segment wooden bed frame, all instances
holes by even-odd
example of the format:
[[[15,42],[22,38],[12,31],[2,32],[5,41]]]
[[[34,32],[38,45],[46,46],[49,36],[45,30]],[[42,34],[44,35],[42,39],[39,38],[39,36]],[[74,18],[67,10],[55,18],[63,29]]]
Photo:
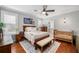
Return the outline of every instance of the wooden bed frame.
[[[49,35],[36,39],[35,40],[34,45],[36,49],[36,42],[37,42],[45,38],[49,37]],[[37,27],[35,26],[29,26],[25,25],[24,27],[23,25],[23,31],[25,32],[26,27]],[[25,38],[27,41],[31,43],[27,38]]]
[[[37,39],[35,39],[34,46],[36,45],[36,41],[37,42],[50,36],[48,35]],[[31,43],[31,41],[29,41],[26,37],[25,39]]]

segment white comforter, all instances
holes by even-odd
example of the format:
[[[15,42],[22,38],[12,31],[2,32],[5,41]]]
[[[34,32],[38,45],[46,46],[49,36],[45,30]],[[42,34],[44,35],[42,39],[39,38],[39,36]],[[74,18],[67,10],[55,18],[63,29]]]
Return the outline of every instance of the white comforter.
[[[24,33],[26,38],[30,41],[31,41],[32,44],[34,44],[35,40],[42,37],[49,35],[49,33],[48,32],[44,32],[37,31],[33,32],[26,32]]]

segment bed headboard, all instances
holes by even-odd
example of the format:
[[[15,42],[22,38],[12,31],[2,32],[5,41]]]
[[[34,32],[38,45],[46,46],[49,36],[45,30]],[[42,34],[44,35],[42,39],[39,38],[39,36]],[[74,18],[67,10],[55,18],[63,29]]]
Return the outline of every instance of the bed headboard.
[[[35,26],[25,26],[27,25],[23,26],[23,30],[25,33],[25,29],[28,27],[37,27]]]

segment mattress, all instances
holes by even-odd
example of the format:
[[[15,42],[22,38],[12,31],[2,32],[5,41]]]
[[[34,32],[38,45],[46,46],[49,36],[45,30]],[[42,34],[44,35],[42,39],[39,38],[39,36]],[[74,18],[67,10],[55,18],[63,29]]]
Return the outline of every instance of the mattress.
[[[35,40],[49,35],[49,33],[47,32],[43,32],[38,31],[34,32],[25,32],[24,34],[25,38],[26,38],[30,41],[31,41],[32,44],[34,44]]]

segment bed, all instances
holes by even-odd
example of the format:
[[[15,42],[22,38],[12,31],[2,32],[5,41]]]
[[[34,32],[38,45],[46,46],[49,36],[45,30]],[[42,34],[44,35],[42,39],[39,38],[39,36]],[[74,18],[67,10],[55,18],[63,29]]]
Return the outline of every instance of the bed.
[[[27,27],[25,30],[24,35],[27,40],[33,45],[38,41],[43,39],[47,37],[49,37],[49,33],[47,32],[38,31],[35,27]]]

